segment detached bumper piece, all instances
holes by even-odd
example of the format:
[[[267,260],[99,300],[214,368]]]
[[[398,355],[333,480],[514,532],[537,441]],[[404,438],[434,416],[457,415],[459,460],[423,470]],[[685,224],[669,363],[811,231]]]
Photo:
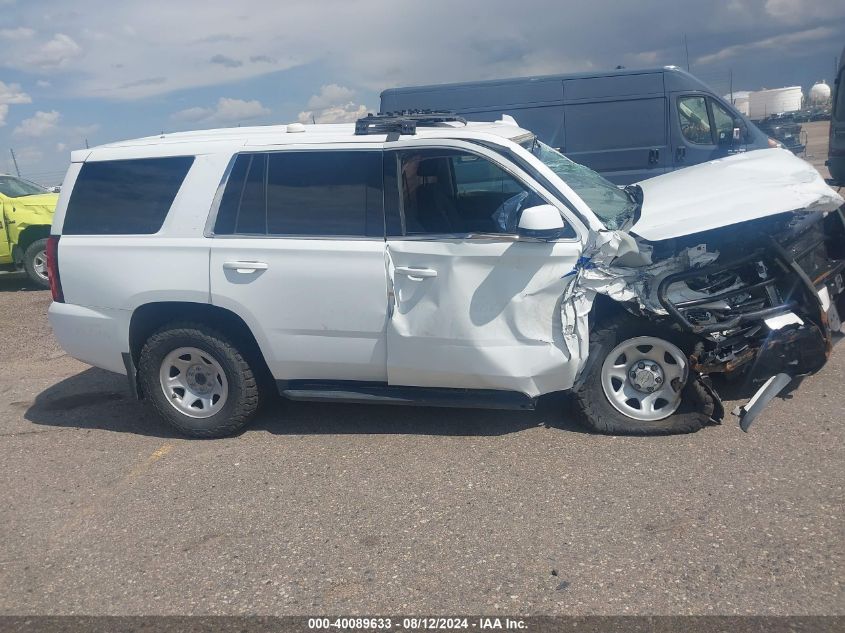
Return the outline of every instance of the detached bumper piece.
[[[784,373],[780,373],[775,375],[768,379],[760,389],[754,395],[747,404],[735,408],[732,413],[740,418],[740,427],[746,433],[751,424],[762,411],[792,380],[792,376]]]

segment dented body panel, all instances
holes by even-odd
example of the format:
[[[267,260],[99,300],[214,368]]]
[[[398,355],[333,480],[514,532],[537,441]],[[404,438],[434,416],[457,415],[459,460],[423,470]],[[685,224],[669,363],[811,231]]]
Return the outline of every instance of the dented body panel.
[[[58,194],[43,194],[23,196],[11,198],[0,194],[0,259],[0,264],[11,264],[15,259],[19,260],[23,253],[21,252],[15,257],[17,250],[24,251],[29,244],[37,238],[46,237],[53,219],[53,215],[58,198]],[[37,236],[33,233],[33,229],[37,230]]]
[[[780,213],[799,210],[818,211],[833,211],[844,202],[824,181],[816,169],[787,150],[774,148],[742,153],[687,168],[640,182],[644,197],[641,218],[631,230],[643,239],[654,242],[738,224]]]

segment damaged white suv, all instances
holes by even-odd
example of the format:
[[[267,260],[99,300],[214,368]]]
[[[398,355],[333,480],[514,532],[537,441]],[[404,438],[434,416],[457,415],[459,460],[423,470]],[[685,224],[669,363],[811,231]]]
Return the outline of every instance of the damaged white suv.
[[[150,401],[162,416],[188,436],[213,437],[238,432],[256,411],[262,388],[296,399],[532,409],[540,395],[572,389],[582,421],[599,432],[652,434],[693,431],[722,416],[722,405],[706,377],[718,371],[768,385],[756,400],[764,402],[792,377],[816,372],[825,362],[843,310],[845,253],[842,200],[809,165],[781,148],[749,152],[658,177],[621,189],[543,144],[508,118],[494,123],[469,123],[448,114],[406,114],[366,116],[355,125],[271,126],[162,135],[74,152],[47,247],[54,302],[48,314],[59,343],[75,358],[127,376],[133,393]]]

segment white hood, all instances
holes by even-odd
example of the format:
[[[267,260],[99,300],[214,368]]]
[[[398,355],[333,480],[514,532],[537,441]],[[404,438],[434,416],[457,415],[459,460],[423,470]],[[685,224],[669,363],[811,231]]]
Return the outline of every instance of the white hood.
[[[632,232],[649,241],[657,241],[691,234],[781,213],[803,209],[822,211],[834,210],[843,204],[843,199],[825,183],[815,168],[785,149],[766,149],[742,153],[675,171],[637,183],[644,192],[641,219],[631,228]]]

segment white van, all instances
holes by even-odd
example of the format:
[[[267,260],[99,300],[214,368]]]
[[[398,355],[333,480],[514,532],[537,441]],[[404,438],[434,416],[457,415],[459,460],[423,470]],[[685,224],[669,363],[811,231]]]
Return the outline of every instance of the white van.
[[[693,431],[722,417],[722,406],[706,375],[723,372],[766,384],[756,408],[793,376],[812,373],[824,365],[843,305],[843,202],[809,165],[780,148],[741,154],[621,188],[561,155],[509,120],[472,124],[445,113],[365,117],[355,125],[273,126],[169,134],[76,151],[63,185],[48,246],[49,273],[54,301],[48,313],[57,339],[70,356],[128,377],[130,388],[183,433],[201,438],[238,432],[257,411],[260,389],[276,388],[286,398],[526,409],[544,394],[572,389],[582,421],[595,431],[645,434]]]

